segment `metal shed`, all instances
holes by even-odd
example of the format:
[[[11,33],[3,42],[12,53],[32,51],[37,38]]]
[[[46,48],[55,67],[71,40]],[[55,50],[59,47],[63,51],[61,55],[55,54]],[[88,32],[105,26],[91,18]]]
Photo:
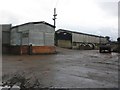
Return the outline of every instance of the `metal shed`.
[[[84,49],[95,49],[95,47],[101,43],[107,43],[108,41],[106,40],[108,39],[102,36],[100,36],[89,34],[78,32],[68,30],[60,29],[56,31],[55,36],[56,37],[55,41],[57,46],[67,48],[79,49],[83,49],[84,46]],[[90,47],[92,48],[89,48]]]
[[[53,53],[55,52],[54,41],[55,27],[52,25],[46,22],[42,21],[40,22],[31,22],[15,26],[11,28],[11,41],[10,41],[12,46],[32,46],[32,51],[33,55],[35,52],[35,54],[42,53]],[[23,49],[22,54],[24,51]],[[52,48],[53,50],[50,49]],[[30,51],[29,49],[28,52]]]
[[[2,30],[2,53],[4,54],[5,53],[9,53],[10,43],[10,29],[12,25],[10,24],[1,24],[0,27]]]

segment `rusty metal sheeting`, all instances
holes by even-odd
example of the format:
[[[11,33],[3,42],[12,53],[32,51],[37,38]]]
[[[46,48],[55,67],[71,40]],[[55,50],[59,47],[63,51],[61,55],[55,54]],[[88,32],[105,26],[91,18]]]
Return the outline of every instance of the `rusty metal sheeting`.
[[[56,51],[55,46],[33,46],[32,49],[32,54],[49,54],[56,53]]]
[[[29,55],[34,54],[49,54],[56,53],[56,49],[55,46],[32,46],[25,45],[21,46],[11,46],[10,49],[11,52],[9,53],[14,54],[20,55],[25,54],[31,54]]]
[[[11,54],[28,54],[29,48],[29,46],[25,45],[23,46],[11,46],[10,48]]]

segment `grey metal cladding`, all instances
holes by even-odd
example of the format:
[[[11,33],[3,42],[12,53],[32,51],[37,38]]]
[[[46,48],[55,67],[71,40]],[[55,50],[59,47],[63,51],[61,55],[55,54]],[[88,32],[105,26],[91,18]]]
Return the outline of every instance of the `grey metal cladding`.
[[[9,33],[12,25],[10,24],[4,24],[0,26],[2,26],[2,31],[9,31]]]
[[[20,25],[13,27],[11,33],[12,33],[11,38],[11,43],[15,45],[16,44],[25,45],[29,45],[31,44],[35,46],[43,46],[45,45],[52,46],[50,45],[54,46],[54,36],[55,30],[53,26],[45,22],[30,22],[32,23],[28,23]],[[18,36],[18,37],[16,36],[17,34]]]
[[[10,34],[11,24],[2,24],[1,26],[0,24],[2,31],[2,44],[10,44]]]
[[[43,32],[30,31],[29,36],[29,44],[31,44],[37,46],[44,46],[44,37]]]
[[[59,33],[60,32],[65,32],[73,34],[72,35],[72,42],[79,42],[92,43],[99,43],[101,38],[101,43],[107,43],[107,39],[105,37],[101,36],[94,35],[83,33],[71,31],[62,29],[58,29],[60,30],[55,31]]]
[[[55,32],[54,28],[45,24],[41,23],[42,24],[34,24],[34,29],[35,31],[48,32]]]
[[[51,45],[49,46],[54,46],[54,33],[45,33],[45,44],[46,46]]]
[[[10,33],[8,32],[3,32],[2,35],[2,43],[5,44],[10,44]]]
[[[18,28],[13,28],[11,31],[11,38],[10,36],[11,42],[10,40],[11,44],[12,45],[21,45],[21,33],[18,32]]]

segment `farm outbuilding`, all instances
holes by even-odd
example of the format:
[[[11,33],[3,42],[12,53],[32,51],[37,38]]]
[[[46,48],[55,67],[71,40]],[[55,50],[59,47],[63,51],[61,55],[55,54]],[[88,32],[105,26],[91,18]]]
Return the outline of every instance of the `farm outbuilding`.
[[[20,53],[22,54],[27,53],[37,54],[42,53],[53,53],[55,52],[54,39],[55,29],[53,28],[56,28],[52,25],[46,22],[42,21],[40,22],[31,22],[15,26],[11,28],[11,40],[10,42],[13,48],[12,48],[14,52],[19,52]],[[16,48],[18,48],[18,50],[16,51]]]
[[[2,28],[2,35],[1,33],[2,37],[2,53],[9,53],[8,50],[9,52],[10,44],[10,30],[12,25],[10,24],[2,24],[3,25],[0,25],[1,30]]]
[[[72,31],[60,29],[56,31],[55,36],[56,37],[55,40],[55,44],[60,47],[68,48],[79,49],[95,49],[96,47],[97,46],[102,43],[107,43],[108,41],[106,37],[94,35],[83,33]]]

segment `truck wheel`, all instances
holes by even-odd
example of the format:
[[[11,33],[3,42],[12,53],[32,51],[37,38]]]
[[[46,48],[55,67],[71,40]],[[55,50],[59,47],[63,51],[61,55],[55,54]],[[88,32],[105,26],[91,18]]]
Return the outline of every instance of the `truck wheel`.
[[[102,51],[103,50],[99,49],[99,52],[102,53]]]
[[[111,49],[107,50],[110,52],[108,53],[111,53]]]

